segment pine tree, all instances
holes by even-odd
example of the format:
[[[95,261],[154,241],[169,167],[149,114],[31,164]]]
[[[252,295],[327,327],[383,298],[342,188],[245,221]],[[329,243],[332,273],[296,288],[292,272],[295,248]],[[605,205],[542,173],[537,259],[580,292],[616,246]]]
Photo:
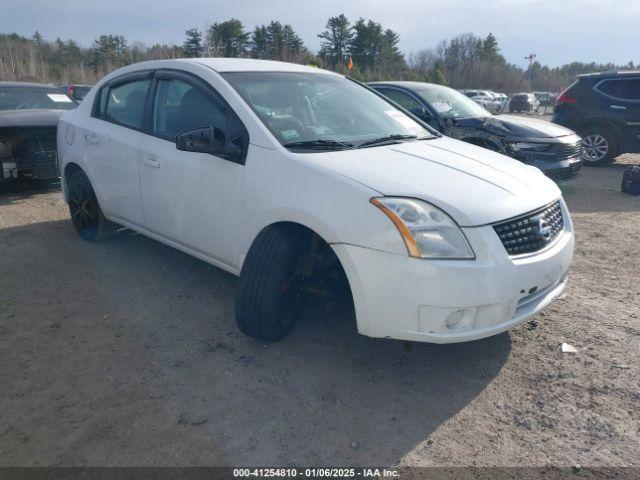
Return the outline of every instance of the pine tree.
[[[329,18],[326,24],[325,30],[317,36],[322,39],[320,54],[327,66],[335,68],[340,65],[343,65],[349,52],[349,47],[353,37],[352,29],[349,21],[344,14]]]
[[[496,37],[491,33],[489,33],[486,38],[482,41],[481,54],[482,59],[492,61],[496,60],[498,58],[500,50]]]
[[[229,57],[238,57],[245,56],[250,43],[249,40],[249,33],[245,33],[243,24],[238,19],[232,19],[219,23],[215,23],[209,27],[206,37],[208,54],[212,56]]]
[[[186,38],[183,44],[183,48],[186,56],[190,58],[196,57],[200,57],[202,53],[203,49],[202,44],[202,34],[196,27],[189,29],[185,32]]]
[[[260,26],[256,26],[252,34],[251,45],[251,57],[259,59],[268,59],[268,38],[267,27],[263,25]]]
[[[33,35],[32,35],[31,39],[37,48],[41,48],[43,44],[43,37],[41,33],[40,33],[37,29]]]
[[[251,56],[254,58],[269,59],[285,61],[299,61],[307,59],[311,56],[300,38],[291,25],[283,25],[277,21],[272,21],[268,26],[263,25],[255,27],[252,37],[251,44]]]

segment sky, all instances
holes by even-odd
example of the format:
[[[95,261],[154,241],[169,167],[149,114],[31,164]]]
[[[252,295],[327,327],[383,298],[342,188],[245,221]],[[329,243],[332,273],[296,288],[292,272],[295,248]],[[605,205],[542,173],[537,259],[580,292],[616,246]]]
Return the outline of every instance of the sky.
[[[87,47],[101,34],[121,34],[131,43],[139,41],[149,45],[157,42],[181,44],[184,39],[184,30],[195,26],[202,30],[209,24],[234,17],[240,19],[249,31],[256,25],[268,23],[272,19],[291,24],[309,49],[317,51],[320,41],[317,36],[323,29],[328,17],[344,13],[352,22],[362,17],[377,21],[401,34],[400,48],[405,54],[433,46],[441,40],[468,31],[484,37],[491,31],[497,38],[507,61],[526,66],[525,56],[533,52],[542,64],[556,66],[574,61],[626,64],[630,61],[640,64],[640,0],[439,0],[317,0],[312,2],[305,0],[154,0],[1,0],[0,5],[0,33],[17,33],[29,36],[38,29],[48,41],[56,38],[73,39]]]

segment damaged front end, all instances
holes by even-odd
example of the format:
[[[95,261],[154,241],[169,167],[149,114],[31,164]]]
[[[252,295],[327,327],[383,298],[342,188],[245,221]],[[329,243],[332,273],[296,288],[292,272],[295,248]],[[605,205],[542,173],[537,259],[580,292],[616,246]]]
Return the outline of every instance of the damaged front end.
[[[506,142],[505,147],[508,155],[527,164],[535,166],[539,168],[548,176],[555,179],[563,179],[571,177],[579,172],[582,166],[581,151],[582,153],[582,143],[580,138],[576,136],[575,137],[566,139],[560,138],[553,142],[545,141],[534,142],[532,141],[516,141]]]
[[[18,126],[0,127],[0,182],[6,182],[20,179],[39,180],[59,179],[59,172],[57,160],[57,149],[56,140],[57,128],[53,126],[40,127]]]
[[[493,117],[457,119],[450,123],[448,130],[446,134],[453,137],[503,154],[538,168],[546,175],[554,179],[564,179],[569,178],[577,174],[582,166],[581,154],[582,150],[582,143],[579,136],[568,130],[556,131],[555,125],[549,126],[536,121],[504,115]]]

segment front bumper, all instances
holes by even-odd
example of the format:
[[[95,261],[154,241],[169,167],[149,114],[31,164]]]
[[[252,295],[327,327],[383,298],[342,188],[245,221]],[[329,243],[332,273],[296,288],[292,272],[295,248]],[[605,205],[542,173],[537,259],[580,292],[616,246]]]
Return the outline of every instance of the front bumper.
[[[54,154],[45,158],[10,158],[0,159],[0,182],[5,181],[13,181],[18,179],[43,180],[53,180],[59,178],[59,172],[56,155]]]
[[[553,179],[565,179],[577,175],[581,170],[583,163],[581,156],[581,138],[575,134],[568,135],[549,139],[529,138],[525,138],[509,139],[506,143],[507,152],[514,158],[526,164],[534,166],[538,168],[547,176]],[[519,152],[514,150],[512,146],[520,142],[535,144],[539,145],[540,149],[523,150]]]
[[[583,166],[583,160],[578,156],[556,161],[550,161],[546,159],[541,160],[537,159],[527,160],[523,163],[537,167],[547,176],[555,180],[568,179],[578,174]]]
[[[0,181],[13,181],[21,178],[35,180],[47,180],[59,178],[59,173],[57,160],[56,127],[14,127],[0,129]]]
[[[544,308],[560,295],[566,285],[567,273],[573,256],[574,240],[571,222],[564,204],[565,228],[552,245],[541,252],[521,257],[509,257],[504,247],[490,225],[463,229],[476,254],[476,260],[433,260],[419,259],[346,244],[333,244],[334,248],[348,276],[354,299],[359,332],[368,336],[437,343],[450,343],[474,340],[494,335],[521,323]]]

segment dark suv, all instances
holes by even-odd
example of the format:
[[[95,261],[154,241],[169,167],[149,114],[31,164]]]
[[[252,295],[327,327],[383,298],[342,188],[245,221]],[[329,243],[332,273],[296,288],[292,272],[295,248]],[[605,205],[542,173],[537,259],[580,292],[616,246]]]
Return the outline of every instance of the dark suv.
[[[640,72],[610,72],[582,75],[557,98],[552,121],[572,129],[583,137],[583,160],[586,165],[599,165],[611,162],[619,153],[640,153]]]
[[[513,95],[509,103],[509,112],[538,112],[540,104],[540,102],[533,93],[521,93]]]

